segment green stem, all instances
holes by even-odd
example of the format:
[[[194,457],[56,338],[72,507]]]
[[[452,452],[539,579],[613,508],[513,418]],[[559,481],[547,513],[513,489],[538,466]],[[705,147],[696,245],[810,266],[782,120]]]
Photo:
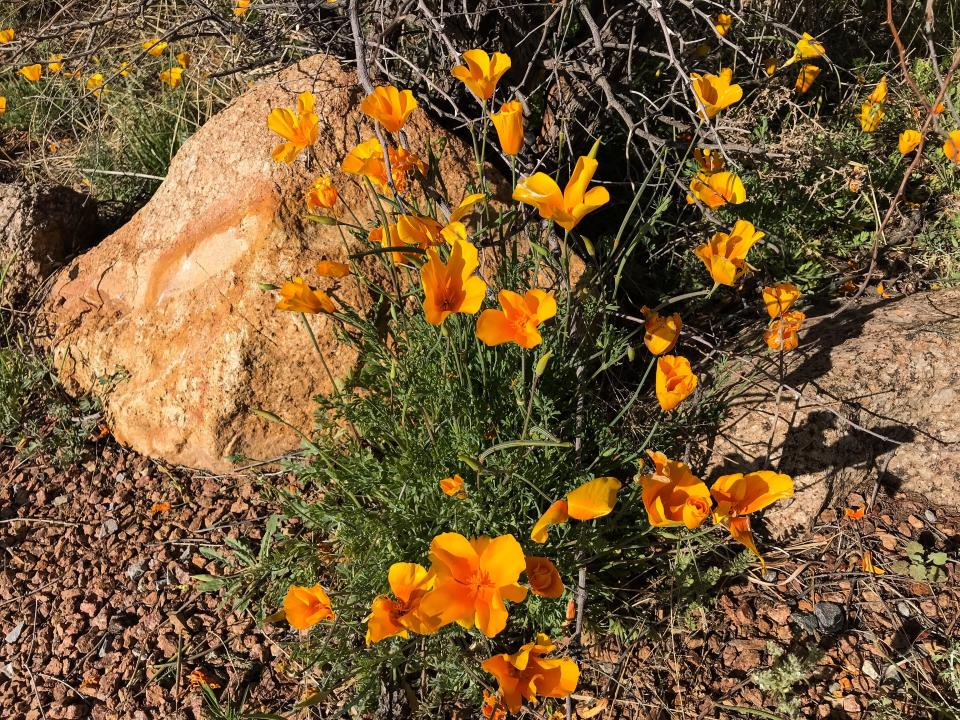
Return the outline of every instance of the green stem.
[[[715,283],[711,288],[683,294],[670,298],[654,308],[653,312],[657,312],[670,305],[686,300],[698,297],[709,297],[720,287],[719,283]]]
[[[573,443],[569,442],[540,441],[536,440],[514,440],[498,444],[491,447],[481,453],[478,458],[481,463],[491,454],[502,450],[520,447],[543,447],[566,448],[573,447]]]

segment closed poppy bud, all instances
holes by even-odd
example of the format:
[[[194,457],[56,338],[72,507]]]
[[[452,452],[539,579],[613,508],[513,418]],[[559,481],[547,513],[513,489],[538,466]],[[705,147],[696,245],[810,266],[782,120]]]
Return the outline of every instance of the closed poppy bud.
[[[15,36],[15,30],[12,28],[6,28],[4,29],[0,29],[0,44],[5,44],[10,42],[14,40]]]
[[[702,75],[695,73],[691,74],[694,94],[700,102],[701,106],[699,114],[708,119],[713,117],[723,109],[738,102],[743,96],[742,88],[737,84],[732,83],[732,68],[723,68],[719,75],[708,74]]]
[[[663,411],[670,411],[674,409],[688,396],[693,392],[697,385],[698,380],[697,376],[693,374],[689,360],[680,356],[665,355],[658,358],[656,374],[656,396]]]
[[[526,556],[526,572],[531,590],[536,595],[548,598],[559,598],[563,594],[564,586],[559,573],[553,562],[547,558],[536,556]]]
[[[377,87],[361,101],[360,109],[364,114],[380,123],[389,132],[398,132],[404,125],[408,117],[417,108],[417,103],[410,90],[399,91],[394,85]]]
[[[796,91],[802,94],[807,92],[820,74],[821,70],[818,66],[811,64],[806,64],[801,69],[798,75],[795,85]]]
[[[306,630],[322,620],[333,620],[335,616],[331,608],[330,600],[323,588],[318,584],[309,588],[295,585],[291,585],[283,602],[286,618],[291,626],[299,630]]]
[[[886,100],[888,92],[888,82],[886,76],[884,76],[871,93],[868,99],[874,103],[882,103]]]
[[[247,13],[250,4],[250,0],[235,0],[233,12],[236,17],[243,17]]]
[[[42,72],[42,66],[39,64],[32,64],[34,65],[25,66],[19,69],[18,72],[20,74],[29,81],[34,82],[38,81],[40,79]]]
[[[945,104],[942,102],[938,102],[933,109],[933,114],[938,115],[942,114],[945,110]]]
[[[348,264],[327,260],[320,260],[315,267],[317,274],[322,277],[340,278],[344,277],[350,273],[350,267]]]
[[[898,146],[899,151],[902,155],[906,155],[912,152],[919,146],[922,139],[921,133],[913,129],[906,129],[899,135]]]
[[[744,185],[740,177],[734,173],[725,171],[711,174],[703,172],[699,173],[691,180],[690,191],[686,199],[688,204],[693,204],[697,198],[712,210],[728,203],[739,204],[746,200],[746,193]]]
[[[496,52],[491,56],[481,49],[472,49],[463,53],[465,65],[453,67],[452,75],[459,80],[482,102],[491,99],[500,78],[511,68],[511,58],[504,53]]]
[[[785,313],[800,296],[800,292],[796,285],[788,283],[780,283],[773,286],[763,288],[762,295],[766,309],[771,318],[775,318]]]
[[[458,473],[453,476],[441,479],[439,483],[443,493],[452,497],[456,496],[461,499],[467,495],[463,489],[464,480]]]
[[[308,210],[313,211],[320,209],[330,209],[335,206],[339,198],[338,193],[331,179],[328,175],[322,175],[316,179],[306,194],[306,202]]]
[[[156,57],[160,56],[168,46],[168,42],[161,41],[157,38],[153,38],[142,43],[143,49],[149,54]]]
[[[671,351],[676,346],[682,324],[679,314],[663,316],[656,312],[644,307],[640,308],[645,318],[645,329],[644,342],[648,350],[654,355],[660,355]]]
[[[523,145],[524,134],[522,106],[518,101],[514,100],[503,104],[499,112],[491,115],[492,120],[503,152],[507,155],[514,156],[519,153]]]
[[[955,130],[949,133],[947,141],[944,143],[943,148],[944,155],[951,161],[960,165],[960,130]]]

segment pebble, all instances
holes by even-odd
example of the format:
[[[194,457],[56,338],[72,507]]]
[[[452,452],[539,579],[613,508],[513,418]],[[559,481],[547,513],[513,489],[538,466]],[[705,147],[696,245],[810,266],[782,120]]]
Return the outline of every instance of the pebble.
[[[936,523],[937,519],[935,514],[929,509],[924,511],[924,516],[927,521],[931,523]]]
[[[116,533],[119,527],[116,521],[111,518],[106,520],[101,526],[98,537],[105,537]]]
[[[11,644],[16,642],[19,639],[25,624],[22,620],[10,630],[7,634],[4,639],[7,644]]]
[[[899,601],[897,604],[897,609],[900,614],[904,617],[908,618],[912,616],[912,611],[909,605],[904,601]]]
[[[817,617],[812,613],[801,611],[795,611],[788,617],[792,622],[804,630],[811,633],[817,630],[818,624]]]
[[[815,604],[814,609],[814,613],[821,630],[827,633],[833,633],[837,632],[843,628],[845,621],[845,617],[843,608],[835,603],[829,602],[820,602]]]
[[[52,500],[52,505],[56,507],[62,506],[64,504],[68,501],[67,495],[60,495]]]
[[[879,680],[880,676],[878,671],[873,663],[868,659],[863,662],[861,669],[862,673],[866,676],[874,680]]]

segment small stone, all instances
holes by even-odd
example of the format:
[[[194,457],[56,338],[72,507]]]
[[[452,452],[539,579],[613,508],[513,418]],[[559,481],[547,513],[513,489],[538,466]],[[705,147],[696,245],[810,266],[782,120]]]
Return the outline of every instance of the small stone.
[[[882,677],[882,681],[891,681],[900,679],[900,673],[898,667],[894,664],[889,664],[884,670]]]
[[[807,632],[812,633],[816,631],[818,626],[817,616],[812,613],[801,611],[797,611],[790,614],[789,620]]]
[[[25,625],[25,623],[21,621],[10,630],[7,634],[4,639],[7,644],[11,644],[16,642],[19,638]]]
[[[845,621],[845,617],[843,608],[835,603],[829,602],[820,602],[815,604],[814,609],[815,616],[821,630],[826,633],[834,633],[839,631],[843,628]]]
[[[64,505],[68,501],[68,497],[65,495],[60,495],[52,500],[52,506],[57,507]]]
[[[115,533],[116,533],[119,527],[116,521],[110,518],[103,523],[98,533],[98,537],[106,537]]]
[[[768,569],[764,574],[763,579],[767,582],[775,582],[777,578],[777,572],[772,569]]]
[[[900,615],[907,618],[911,617],[913,613],[909,605],[904,601],[899,601],[897,604],[897,609]]]
[[[925,518],[929,523],[934,524],[938,521],[937,520],[935,513],[928,508],[924,513]]]
[[[880,678],[879,672],[870,659],[865,659],[861,667],[861,670],[864,675],[874,680],[879,680]]]
[[[917,529],[923,529],[925,526],[924,522],[914,515],[910,515],[907,519],[908,523],[913,527]]]
[[[848,713],[859,713],[863,710],[853,695],[849,695],[843,699],[842,706],[844,711]]]

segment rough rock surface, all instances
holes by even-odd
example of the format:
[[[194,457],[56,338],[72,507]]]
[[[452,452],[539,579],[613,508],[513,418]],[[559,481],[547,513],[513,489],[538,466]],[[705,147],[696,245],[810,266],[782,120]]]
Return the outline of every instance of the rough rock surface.
[[[951,290],[878,301],[867,301],[833,319],[823,318],[801,334],[800,349],[786,355],[785,380],[777,404],[778,369],[775,355],[748,359],[734,366],[730,391],[731,409],[714,442],[709,460],[711,478],[725,472],[770,467],[795,477],[796,496],[767,511],[767,526],[774,535],[782,537],[808,528],[821,509],[859,487],[869,501],[875,490],[893,495],[900,490],[923,494],[939,504],[960,508],[960,298],[960,291]]]
[[[128,224],[71,264],[59,276],[45,307],[60,375],[70,387],[101,392],[115,437],[142,453],[184,465],[222,471],[231,468],[230,455],[270,459],[298,444],[293,432],[250,414],[255,407],[273,411],[295,427],[311,427],[315,397],[332,387],[296,314],[275,311],[276,296],[257,287],[260,282],[279,282],[300,274],[318,284],[311,267],[320,259],[345,260],[347,250],[338,228],[304,220],[304,193],[315,176],[330,172],[345,204],[353,208],[362,223],[374,217],[363,187],[338,170],[341,159],[359,140],[374,137],[368,121],[357,110],[361,94],[353,77],[327,56],[313,56],[254,86],[202,127],[176,154],[166,179],[151,200]],[[456,204],[464,195],[473,159],[465,145],[432,124],[421,109],[412,114],[406,130],[412,150],[424,160],[432,147],[449,200]],[[298,92],[313,90],[321,129],[318,142],[289,165],[274,164],[269,154],[281,140],[266,128],[266,118],[273,107],[294,107]],[[311,320],[327,364],[338,379],[347,374],[355,363],[355,352],[336,341],[331,319],[315,315]],[[349,277],[336,284],[333,297],[358,306],[366,301],[365,291]]]
[[[18,307],[37,294],[44,280],[65,262],[67,257],[83,247],[94,226],[96,215],[96,205],[92,199],[64,187],[40,187],[21,182],[0,184],[0,272],[6,271],[0,293],[0,305]]]

